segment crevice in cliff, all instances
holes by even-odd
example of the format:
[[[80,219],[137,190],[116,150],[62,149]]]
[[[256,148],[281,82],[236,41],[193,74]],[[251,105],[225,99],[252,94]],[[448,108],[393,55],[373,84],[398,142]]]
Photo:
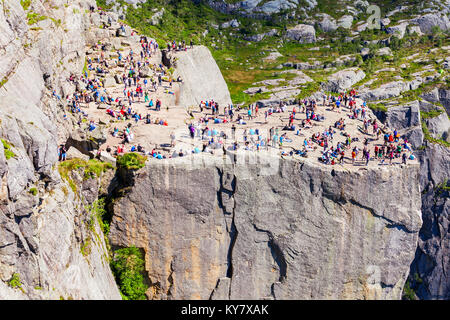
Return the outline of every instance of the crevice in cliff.
[[[386,228],[390,228],[388,229],[394,228],[398,229],[406,233],[412,234],[417,232],[410,230],[404,225],[396,222],[381,215],[376,214],[374,210],[373,209],[363,205],[353,199],[350,199],[349,202],[354,205],[370,212],[372,216],[385,220],[388,224],[387,223]]]
[[[277,264],[279,268],[279,282],[283,283],[286,280],[287,276],[287,265],[286,261],[285,256],[280,246],[275,238],[271,232],[267,230],[259,229],[253,222],[253,226],[255,230],[259,232],[263,232],[267,234],[269,238],[268,245],[271,251],[272,256],[274,260]]]
[[[167,298],[172,297],[172,289],[174,284],[173,279],[173,271],[174,273],[173,264],[173,260],[170,265],[170,273],[167,280],[168,280],[169,286],[169,287],[166,294],[167,296]]]
[[[230,213],[224,205],[223,198],[223,194],[229,195],[229,199],[233,199],[233,206],[231,212],[231,222],[230,229],[226,231],[228,231],[230,238],[230,243],[227,254],[227,264],[226,277],[230,278],[230,282],[228,292],[228,298],[231,299],[231,292],[233,273],[233,252],[237,239],[239,233],[236,226],[235,221],[235,212],[236,204],[234,200],[234,195],[236,191],[236,187],[237,181],[236,176],[233,175],[233,178],[230,184],[231,190],[225,188],[224,181],[224,171],[218,169],[219,178],[220,186],[217,197],[219,206],[222,210],[225,217],[230,215]],[[227,225],[226,220],[225,223]]]

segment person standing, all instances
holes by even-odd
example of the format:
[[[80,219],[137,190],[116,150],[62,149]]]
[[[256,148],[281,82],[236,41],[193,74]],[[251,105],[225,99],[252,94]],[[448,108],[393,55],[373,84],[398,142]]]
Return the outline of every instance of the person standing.
[[[66,149],[64,145],[61,145],[59,151],[59,161],[65,161],[66,159]]]

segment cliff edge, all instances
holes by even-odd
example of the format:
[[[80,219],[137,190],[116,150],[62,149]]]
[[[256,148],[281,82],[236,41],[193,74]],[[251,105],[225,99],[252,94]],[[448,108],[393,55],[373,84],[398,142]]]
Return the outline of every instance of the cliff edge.
[[[316,165],[308,161],[284,160],[261,152],[259,159],[248,161],[248,155],[235,162],[208,155],[200,155],[162,161],[151,161],[145,168],[127,177],[132,186],[126,194],[115,202],[110,236],[111,244],[120,247],[135,246],[144,249],[146,268],[151,286],[146,294],[153,299],[399,299],[417,243],[418,233],[421,226],[420,190],[417,182],[420,166],[388,167],[352,171]]]

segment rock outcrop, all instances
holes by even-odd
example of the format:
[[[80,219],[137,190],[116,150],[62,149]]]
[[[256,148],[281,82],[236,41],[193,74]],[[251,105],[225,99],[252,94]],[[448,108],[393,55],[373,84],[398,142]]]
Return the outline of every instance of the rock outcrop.
[[[411,266],[409,280],[417,295],[421,299],[439,299],[448,300],[450,297],[450,280],[447,276],[450,271],[449,251],[450,245],[449,229],[450,215],[449,189],[448,179],[450,168],[450,149],[440,145],[430,143],[424,149],[417,152],[421,165],[420,183],[421,187],[424,191],[422,195],[422,213],[423,225],[420,231],[420,235],[417,249],[414,260]]]
[[[110,237],[112,244],[120,247],[137,246],[145,251],[146,269],[151,286],[147,293],[151,299],[300,299],[399,299],[414,253],[421,224],[420,211],[420,189],[416,183],[419,173],[418,166],[376,168],[372,170],[346,171],[305,162],[279,159],[265,154],[245,163],[243,154],[239,154],[237,163],[206,155],[191,156],[153,163],[126,178],[132,185],[129,192],[115,202]]]
[[[297,41],[300,43],[312,43],[316,42],[316,36],[314,27],[310,25],[303,24],[299,24],[292,28],[287,29],[286,33],[286,37],[289,39]]]
[[[2,57],[0,65],[0,135],[3,143],[0,152],[0,297],[4,299],[18,298],[23,299],[121,299],[120,295],[106,258],[106,246],[102,236],[94,239],[94,234],[101,233],[95,220],[90,229],[85,226],[90,217],[86,205],[60,176],[57,169],[58,153],[58,141],[67,141],[72,135],[74,119],[64,111],[65,96],[74,92],[77,84],[67,81],[71,74],[80,74],[85,63],[85,50],[87,45],[95,44],[115,31],[100,27],[105,18],[89,12],[91,7],[97,8],[95,1],[86,0],[72,1],[33,1],[29,4],[19,1],[5,0],[0,3],[0,21]],[[20,288],[8,286],[12,278],[20,280]],[[88,253],[83,251],[89,236],[91,240]]]
[[[341,92],[349,89],[358,82],[365,78],[365,73],[361,70],[357,68],[352,68],[348,69],[342,70],[332,75],[328,78],[328,82],[323,84],[322,87],[325,90],[335,92]]]
[[[440,114],[439,119],[433,118],[422,120],[420,115],[421,111],[429,112],[443,109],[434,104],[440,101],[441,95],[446,90],[437,88],[420,96],[430,102],[418,101],[405,105],[388,108],[387,112],[379,118],[393,128],[397,128],[401,134],[407,135],[420,162],[420,172],[418,182],[422,191],[421,195],[423,224],[420,230],[418,244],[414,260],[411,266],[408,280],[417,297],[421,299],[449,299],[450,282],[446,276],[449,272],[449,206],[448,179],[450,171],[450,151],[448,147],[425,140],[420,126],[423,120],[429,128],[430,134],[434,135],[436,139],[443,137],[445,129],[448,129],[448,115],[444,112]]]
[[[416,100],[415,102],[405,105],[397,106],[389,108],[386,114],[386,123],[389,127],[393,129],[397,129],[400,134],[407,137],[409,142],[413,148],[419,148],[423,143],[423,134],[422,130],[420,112],[419,104]]]
[[[179,100],[176,104],[188,106],[196,106],[202,101],[213,99],[222,106],[225,106],[232,103],[228,87],[222,75],[220,70],[210,52],[208,48],[204,46],[196,46],[186,52],[181,52],[177,54],[177,62],[176,77],[180,76],[183,82],[180,87]]]

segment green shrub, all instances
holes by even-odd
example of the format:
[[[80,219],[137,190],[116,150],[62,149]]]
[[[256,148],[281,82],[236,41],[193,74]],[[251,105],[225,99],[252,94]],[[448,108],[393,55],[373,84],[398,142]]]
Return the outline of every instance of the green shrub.
[[[91,206],[89,206],[89,210],[97,219],[99,223],[101,229],[105,236],[107,236],[109,232],[110,228],[109,221],[107,216],[106,203],[105,198],[99,198],[99,199],[93,202]],[[107,240],[107,238],[104,239]]]
[[[8,81],[8,79],[6,76],[4,77],[3,78],[0,82],[0,88],[4,86]]]
[[[137,170],[145,166],[145,163],[147,159],[147,157],[136,153],[127,153],[122,156],[119,155],[117,158],[117,166],[131,170]]]
[[[6,140],[2,139],[1,140],[1,141],[3,145],[4,149],[4,153],[7,160],[8,160],[13,157],[17,157],[16,156],[11,150],[11,146]]]
[[[29,9],[27,8],[29,8],[31,4],[31,0],[21,0],[20,2],[24,10],[25,11]]]
[[[12,277],[8,282],[8,285],[13,288],[21,288],[22,286],[21,280],[20,279],[20,275],[18,273],[14,273]]]
[[[145,272],[143,254],[137,247],[128,247],[130,248],[125,248],[115,251],[111,263],[111,267],[123,298],[126,300],[147,300],[145,293],[148,287],[146,286],[143,273]]]
[[[37,194],[37,189],[33,187],[34,188],[32,188],[28,191],[34,196],[38,195]]]
[[[91,252],[91,241],[92,241],[90,237],[86,239],[80,249],[81,253],[84,257],[88,256]]]
[[[42,16],[34,12],[29,12],[28,14],[27,12],[28,25],[32,25],[38,22],[44,20],[49,18],[46,16]]]
[[[416,300],[416,296],[415,292],[410,286],[410,281],[408,280],[405,285],[403,289],[402,298],[404,300]]]

